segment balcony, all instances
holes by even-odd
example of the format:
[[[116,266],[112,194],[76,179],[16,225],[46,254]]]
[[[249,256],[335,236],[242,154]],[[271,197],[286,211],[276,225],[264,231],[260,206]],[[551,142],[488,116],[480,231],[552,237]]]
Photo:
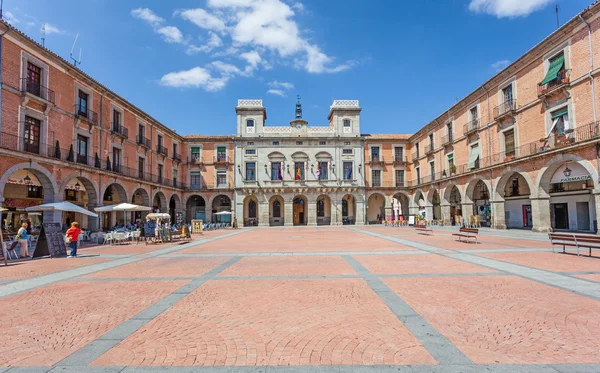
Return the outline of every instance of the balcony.
[[[556,78],[544,84],[538,84],[538,97],[540,98],[550,96],[560,91],[561,89],[566,88],[570,85],[570,70],[562,70],[557,73]]]
[[[476,118],[464,125],[464,132],[466,135],[477,132],[479,128],[480,124],[480,119],[478,118]]]
[[[494,120],[498,121],[507,117],[514,117],[515,113],[517,109],[517,104],[516,100],[507,100],[493,109]]]
[[[175,152],[174,151],[172,158],[173,156],[173,161],[180,163],[181,163],[182,159],[181,160],[181,155]]]
[[[397,180],[395,183],[395,187],[399,188],[401,187],[405,187],[405,183],[404,180]]]
[[[228,165],[230,162],[230,158],[223,154],[217,154],[215,157],[215,163],[218,165]]]
[[[40,144],[38,143],[32,142],[28,139],[23,139],[23,151],[30,153],[39,154],[40,154]]]
[[[448,146],[452,144],[454,140],[452,134],[449,134],[442,137],[442,146]]]
[[[141,135],[138,135],[136,139],[138,145],[142,146],[148,149],[152,148],[151,147],[151,140]]]
[[[111,134],[118,136],[124,139],[128,139],[128,129],[122,125],[118,123],[113,122],[112,124],[111,122]]]
[[[187,163],[193,165],[202,165],[204,162],[200,154],[191,154],[191,155],[188,159]]]
[[[89,161],[87,156],[85,155],[80,154],[76,154],[75,159],[76,163],[87,165],[89,165]]]
[[[79,118],[86,120],[89,123],[93,125],[98,125],[98,114],[95,112],[86,108],[86,107],[76,104],[75,105],[74,115]]]
[[[166,157],[167,155],[168,157],[168,149],[165,147],[161,145],[157,145],[156,152],[157,150],[157,153],[162,155]]]
[[[420,157],[420,156],[419,152],[413,152],[412,155],[412,160],[413,162],[417,162],[417,161]]]
[[[384,162],[383,156],[381,155],[373,155],[373,153],[370,157],[370,163],[373,164],[379,164]]]
[[[36,83],[27,78],[23,78],[21,81],[21,91],[22,95],[29,95],[34,97],[39,98],[47,102],[54,104],[55,102],[55,92],[44,86],[38,83]]]
[[[426,155],[428,155],[434,152],[435,151],[435,147],[433,143],[431,143],[426,146],[426,150],[425,151]]]
[[[408,162],[407,159],[408,158],[401,155],[396,154],[394,157],[393,162],[393,163],[397,165],[398,164],[404,164]]]

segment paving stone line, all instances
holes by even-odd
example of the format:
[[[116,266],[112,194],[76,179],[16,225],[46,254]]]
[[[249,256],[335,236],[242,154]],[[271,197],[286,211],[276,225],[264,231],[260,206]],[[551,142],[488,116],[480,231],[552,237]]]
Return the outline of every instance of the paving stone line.
[[[411,307],[399,296],[383,283],[383,281],[371,272],[354,258],[346,255],[342,257],[363,279],[396,316],[428,351],[433,358],[441,365],[472,364],[471,360],[464,354]]]
[[[600,288],[596,283],[585,280],[523,265],[519,265],[495,259],[481,257],[465,252],[460,252],[450,249],[454,253],[438,253],[432,248],[438,248],[429,245],[367,231],[356,228],[347,228],[362,233],[426,251],[431,253],[501,271],[513,275],[571,292],[597,300],[600,300]]]
[[[281,252],[248,253],[177,253],[161,255],[162,258],[187,257],[233,257],[237,256],[244,257],[260,257],[283,256],[327,256],[356,255],[405,255],[428,254],[427,252],[413,250],[415,251],[399,250],[397,251],[359,251],[355,252],[347,251],[323,252],[298,252],[280,253]]]
[[[58,282],[72,279],[73,278],[90,274],[96,272],[121,266],[133,263],[150,258],[159,256],[186,249],[242,233],[243,229],[220,236],[208,238],[182,245],[177,245],[152,251],[148,253],[137,254],[121,259],[114,260],[66,270],[45,275],[32,278],[14,281],[6,284],[0,284],[0,298],[2,298],[19,293]],[[57,258],[55,259],[45,259],[48,260],[79,260],[76,258]]]
[[[56,364],[56,366],[83,366],[88,365],[149,322],[171,307],[176,303],[208,281],[213,279],[221,272],[237,262],[242,258],[235,257],[222,264],[180,288],[124,322],[82,348],[76,351],[66,358]]]

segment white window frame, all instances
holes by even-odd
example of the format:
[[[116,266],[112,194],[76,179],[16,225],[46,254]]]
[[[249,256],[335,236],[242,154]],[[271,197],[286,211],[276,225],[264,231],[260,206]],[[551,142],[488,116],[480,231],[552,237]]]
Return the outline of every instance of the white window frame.
[[[392,155],[394,160],[396,156],[396,148],[402,148],[402,157],[405,158],[407,157],[406,152],[406,148],[404,144],[392,144],[392,150],[393,154]]]
[[[394,181],[394,187],[397,187],[398,180],[397,179],[397,172],[400,171],[404,171],[404,187],[406,187],[406,183],[407,183],[406,179],[406,175],[407,175],[405,167],[398,167],[394,168],[394,177],[393,175]]]
[[[370,185],[373,186],[373,171],[379,171],[380,179],[380,183],[379,187],[383,187],[383,171],[381,167],[381,166],[370,167],[370,171],[369,177]],[[353,175],[354,173],[354,167],[353,169]]]
[[[19,89],[22,90],[25,87],[21,86],[27,77],[27,66],[29,61],[42,69],[42,75],[40,80],[44,87],[43,88],[46,92],[46,97],[48,97],[49,81],[49,75],[50,71],[49,69],[49,65],[45,63],[41,60],[35,57],[23,50],[21,50],[21,59],[20,84]]]
[[[227,189],[228,187],[228,169],[226,168],[215,168],[215,188],[222,189]],[[219,186],[218,182],[219,178],[219,174],[225,174],[225,185],[223,186]]]

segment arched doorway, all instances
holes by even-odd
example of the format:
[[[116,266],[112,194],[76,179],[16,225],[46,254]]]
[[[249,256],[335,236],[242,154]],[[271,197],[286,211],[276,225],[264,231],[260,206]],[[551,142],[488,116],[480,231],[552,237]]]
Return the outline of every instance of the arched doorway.
[[[159,191],[157,192],[156,192],[153,199],[153,203],[152,207],[154,212],[168,213],[167,212],[167,201],[165,196],[163,192]]]
[[[93,212],[94,208],[98,206],[98,192],[96,191],[96,187],[92,181],[85,177],[81,176],[77,173],[66,178],[62,183],[61,188],[64,192],[63,199]],[[98,218],[72,212],[64,212],[62,218],[63,227],[69,227],[72,222],[76,221],[80,223],[80,227],[94,231],[98,229]]]
[[[402,193],[397,193],[391,198],[392,212],[394,215],[394,220],[407,220],[409,213],[409,197]]]
[[[354,225],[356,222],[356,198],[350,194],[346,194],[342,199],[342,225]]]
[[[258,200],[256,196],[252,195],[248,196],[244,199],[243,226],[258,226]]]
[[[442,218],[441,207],[441,199],[438,190],[434,190],[433,192],[432,201],[432,209],[433,215],[432,219],[437,220]]]
[[[131,203],[137,205],[142,206],[151,207],[150,202],[150,198],[148,192],[142,188],[138,188],[133,192]],[[149,213],[147,212],[138,211],[131,213],[132,217],[132,222],[139,221],[144,221],[144,217]]]
[[[378,223],[378,217],[382,216],[385,220],[385,197],[378,193],[374,193],[368,198],[367,205],[367,220],[368,224],[374,224]]]
[[[320,195],[317,199],[316,203],[317,217],[317,225],[331,225],[331,201],[328,195]]]
[[[420,218],[424,220],[431,219],[431,217],[426,215],[426,203],[425,198],[423,194],[419,189],[415,193],[414,200],[415,204],[417,207],[417,213],[420,217]]]
[[[206,201],[202,196],[198,195],[193,195],[188,198],[186,205],[186,211],[187,217],[185,218],[189,221],[194,220],[201,220],[206,223]]]
[[[456,185],[452,185],[449,190],[447,188],[446,195],[446,199],[450,206],[450,213],[451,225],[457,225],[457,216],[462,216],[462,199],[460,191]]]
[[[232,218],[232,214],[218,214],[224,212],[231,212],[231,200],[228,196],[224,195],[218,195],[213,199],[212,206],[212,221],[215,222],[230,223]]]
[[[284,202],[283,198],[279,195],[275,195],[270,198],[269,203],[269,226],[284,226]]]
[[[501,178],[497,191],[504,200],[505,224],[507,228],[520,228],[531,229],[533,226],[532,208],[530,198],[530,188],[527,181],[522,174],[515,172],[505,178]]]
[[[490,195],[489,190],[485,182],[478,180],[472,192],[473,210],[474,222],[475,224],[479,223],[480,226],[484,226],[491,227],[491,214]]]
[[[306,197],[302,196],[296,196],[293,200],[293,225],[306,225],[307,223],[308,214],[307,201]]]
[[[128,201],[126,192],[123,186],[117,183],[110,183],[104,190],[102,201],[103,206],[114,205],[126,202]],[[111,212],[101,213],[102,217],[102,230],[111,230],[115,225],[122,226],[125,224],[125,214],[120,212]]]

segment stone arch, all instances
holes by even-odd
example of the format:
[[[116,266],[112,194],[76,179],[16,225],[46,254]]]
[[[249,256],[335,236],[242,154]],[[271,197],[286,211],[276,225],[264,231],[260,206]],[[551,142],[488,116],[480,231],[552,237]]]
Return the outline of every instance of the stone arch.
[[[176,216],[177,212],[181,210],[181,202],[178,194],[174,193],[173,193],[169,199],[169,204],[168,209],[169,207],[169,213],[171,216],[171,221],[173,222],[177,222]]]
[[[418,188],[415,192],[414,190],[413,199],[412,197],[413,201],[415,207],[419,207],[419,200],[422,199],[426,201],[427,201],[426,195],[421,188]]]
[[[545,164],[538,173],[538,176],[536,180],[537,190],[537,197],[549,197],[550,181],[556,170],[566,162],[574,162],[579,164],[584,167],[591,176],[594,187],[593,193],[600,193],[600,186],[598,180],[598,172],[592,164],[587,160],[576,154],[561,154],[554,157]]]
[[[77,178],[84,186],[88,195],[88,209],[93,211],[92,207],[97,207],[99,203],[99,199],[98,190],[99,192],[98,184],[86,173],[75,172],[65,177],[58,190],[60,191],[64,191],[69,183],[74,179]],[[59,195],[61,196],[57,196],[56,200],[64,200],[64,195]]]
[[[385,207],[390,207],[390,203],[387,197],[381,193],[377,192],[373,192],[368,195],[367,202],[367,223],[377,223],[377,217],[383,215],[385,218],[386,214]]]
[[[475,175],[475,176],[471,177],[467,183],[466,184],[466,189],[464,195],[464,199],[465,203],[473,203],[473,196],[475,189],[475,188],[479,181],[483,182],[485,185],[488,191],[488,193],[491,193],[491,186],[488,180],[479,176]]]
[[[392,206],[392,211],[395,215],[394,204],[393,199],[397,200],[400,205],[401,214],[397,218],[401,216],[406,217],[410,214],[411,202],[411,198],[410,194],[404,191],[397,191],[394,195],[390,197],[390,199]]]
[[[163,192],[159,190],[153,194],[152,201],[152,206],[153,210],[157,210],[157,209],[162,213],[166,213],[168,207],[166,198]]]
[[[456,184],[454,181],[450,181],[445,187],[442,194],[442,199],[443,203],[450,204],[451,202],[451,195],[454,188],[456,188],[459,192],[461,202],[464,201],[464,196],[463,191],[460,185]]]
[[[317,225],[330,225],[332,216],[332,202],[330,197],[326,194],[322,194],[317,197],[315,202],[316,206],[315,206],[317,214]]]
[[[51,203],[57,201],[56,197],[59,191],[56,181],[50,171],[36,162],[30,162],[17,164],[9,168],[0,178],[0,191],[2,191],[2,196],[0,196],[0,201],[3,201],[4,189],[10,176],[17,171],[22,170],[27,170],[37,177],[44,189],[44,194],[43,203]]]
[[[185,201],[186,213],[186,219],[189,221],[196,219],[199,219],[205,221],[206,219],[206,205],[207,207],[206,199],[201,195],[197,194],[189,195]]]
[[[101,191],[100,197],[102,202],[102,205],[104,205],[104,197],[108,188],[111,187],[115,189],[119,197],[119,203],[129,202],[129,198],[126,189],[120,184],[113,180],[105,183],[102,188]]]
[[[340,204],[340,210],[342,217],[342,225],[356,224],[358,210],[357,212],[357,202],[358,198],[352,193],[346,193],[342,198]]]
[[[280,226],[284,225],[285,221],[285,199],[280,195],[276,194],[269,198],[269,225],[274,226]]]
[[[229,195],[225,194],[218,194],[213,196],[211,199],[210,205],[211,211],[211,221],[216,222],[222,222],[229,223],[233,219],[233,215],[214,215],[217,213],[224,211],[229,211],[233,213],[232,209],[233,207],[233,203],[232,199]]]
[[[434,187],[430,187],[427,192],[427,196],[426,200],[428,204],[433,204],[433,199],[436,192],[441,196],[439,191],[438,189]]]
[[[504,201],[504,191],[508,182],[513,174],[517,174],[523,177],[526,182],[530,192],[530,197],[535,198],[537,195],[537,191],[534,186],[533,181],[528,173],[520,168],[516,167],[507,167],[499,176],[497,181],[495,185],[494,196],[494,201]]]
[[[252,194],[245,197],[243,201],[243,226],[257,226],[259,222],[259,201],[256,195]]]
[[[309,200],[307,196],[300,194],[296,194],[292,199],[292,209],[293,225],[307,225],[308,222]]]
[[[131,203],[140,205],[148,207],[152,207],[150,201],[149,193],[148,192],[145,188],[139,187],[133,191],[131,199]]]

